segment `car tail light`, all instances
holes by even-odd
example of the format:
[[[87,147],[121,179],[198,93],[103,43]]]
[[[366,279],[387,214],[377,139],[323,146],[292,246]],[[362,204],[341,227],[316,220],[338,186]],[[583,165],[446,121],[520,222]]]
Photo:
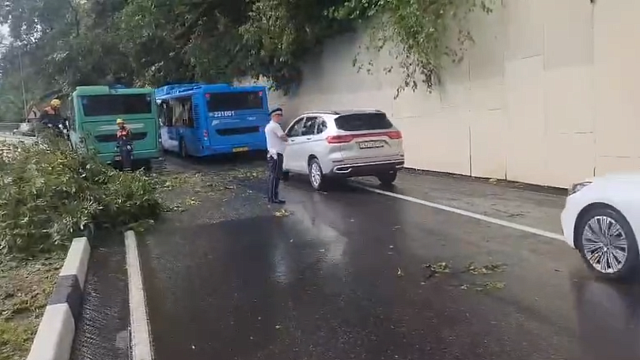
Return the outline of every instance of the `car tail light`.
[[[329,144],[342,144],[351,142],[354,138],[354,136],[350,135],[335,135],[333,136],[328,136],[326,139]]]
[[[396,130],[392,131],[375,133],[357,134],[353,135],[339,135],[331,136],[327,137],[327,142],[331,144],[341,144],[348,143],[357,138],[372,137],[386,136],[390,139],[395,140],[402,139],[402,132]]]
[[[389,137],[391,139],[395,140],[402,139],[402,133],[399,131],[390,131],[384,134]]]
[[[205,141],[207,138],[208,140],[209,135],[208,130],[204,130],[204,131],[203,133]]]

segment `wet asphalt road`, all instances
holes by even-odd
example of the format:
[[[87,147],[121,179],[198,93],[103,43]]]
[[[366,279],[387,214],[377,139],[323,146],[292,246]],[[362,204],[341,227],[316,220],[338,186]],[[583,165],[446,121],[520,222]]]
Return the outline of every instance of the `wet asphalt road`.
[[[289,216],[273,216],[276,209],[264,205],[262,181],[246,183],[216,211],[195,209],[184,217],[194,216],[199,221],[162,224],[142,239],[140,252],[156,359],[270,359],[541,359],[638,359],[640,355],[640,289],[638,284],[619,285],[596,282],[573,251],[560,242],[401,200],[344,186],[326,194],[313,192],[305,181],[293,181],[282,188]],[[478,265],[504,263],[504,271],[485,275],[474,275],[464,271],[470,261]],[[450,266],[449,272],[436,274],[425,265],[445,262]],[[210,221],[202,213],[229,212]]]

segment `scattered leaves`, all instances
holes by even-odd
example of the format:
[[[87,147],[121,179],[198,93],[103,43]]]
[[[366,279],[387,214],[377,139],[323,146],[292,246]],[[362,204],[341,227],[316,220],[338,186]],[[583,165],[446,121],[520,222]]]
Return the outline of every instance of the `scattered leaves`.
[[[191,198],[186,199],[186,202],[185,200],[186,205],[191,206],[196,205],[200,203],[200,201],[194,197],[189,197]]]
[[[146,219],[129,225],[128,224],[127,229],[132,230],[139,233],[143,232],[151,228],[155,225],[155,221],[150,219]]]
[[[432,264],[426,264],[422,266],[432,271],[437,274],[442,273],[447,273],[451,272],[451,269],[449,264],[445,262],[438,262],[440,263]]]
[[[474,275],[485,275],[504,271],[507,265],[500,263],[492,263],[481,266],[480,267],[476,266],[474,262],[470,262],[464,271]]]
[[[423,267],[425,270],[421,284],[424,284],[430,279],[437,276],[442,273],[450,273],[450,267],[448,263],[444,262],[433,264],[424,264]]]
[[[474,262],[470,262],[463,271],[455,271],[455,273],[460,274],[485,275],[502,272],[506,269],[506,265],[501,263],[492,263],[481,266],[476,266]],[[421,285],[425,285],[429,279],[433,278],[441,274],[448,274],[452,273],[452,270],[448,263],[444,262],[433,264],[426,264],[422,266],[426,270],[421,281]],[[470,288],[480,291],[495,289],[500,289],[504,288],[505,284],[504,282],[492,281],[470,284],[463,284],[459,286],[461,290],[466,290]]]
[[[181,204],[174,204],[166,206],[165,207],[165,212],[182,212],[186,211],[186,207],[185,209]]]
[[[503,282],[491,281],[490,282],[486,282],[484,283],[480,286],[475,288],[476,291],[482,291],[493,290],[502,289],[507,285]]]
[[[287,210],[283,208],[284,209],[280,209],[273,213],[277,217],[285,217],[290,215],[291,213]]]

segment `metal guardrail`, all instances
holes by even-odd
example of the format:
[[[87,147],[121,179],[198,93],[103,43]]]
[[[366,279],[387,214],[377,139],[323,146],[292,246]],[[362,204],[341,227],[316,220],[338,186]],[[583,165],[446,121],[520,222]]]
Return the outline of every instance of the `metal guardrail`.
[[[27,136],[23,136],[7,134],[0,133],[0,142],[5,142],[16,143],[23,142],[28,143],[32,143],[36,141],[38,139],[35,137]]]
[[[3,142],[20,143],[18,142],[32,143],[36,141],[36,136],[27,136],[19,131],[23,130],[28,130],[22,127],[21,129],[21,123],[16,122],[10,123],[4,122],[6,123],[0,123],[0,141]],[[29,130],[33,131],[32,135],[35,135],[35,124],[31,124],[34,126]]]
[[[36,131],[36,124],[32,123],[16,123],[18,122],[10,123],[4,123],[0,122],[0,135],[35,135]]]
[[[0,122],[0,133],[12,133],[14,129],[15,130],[19,129],[21,123],[15,122]]]

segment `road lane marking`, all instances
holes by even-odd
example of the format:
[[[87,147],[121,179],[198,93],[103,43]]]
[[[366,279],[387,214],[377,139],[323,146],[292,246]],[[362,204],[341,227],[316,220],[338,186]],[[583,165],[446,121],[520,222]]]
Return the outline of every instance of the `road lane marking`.
[[[153,360],[153,355],[148,315],[142,279],[142,275],[139,256],[135,234],[133,231],[126,231],[125,236],[126,262],[128,277],[131,338],[132,360]]]
[[[450,212],[469,217],[495,224],[519,230],[557,240],[565,241],[564,236],[551,232],[498,219],[475,213],[468,211],[447,206],[395,193],[373,188],[361,184],[353,183],[354,186],[376,193],[389,196],[408,201],[430,207]]]

